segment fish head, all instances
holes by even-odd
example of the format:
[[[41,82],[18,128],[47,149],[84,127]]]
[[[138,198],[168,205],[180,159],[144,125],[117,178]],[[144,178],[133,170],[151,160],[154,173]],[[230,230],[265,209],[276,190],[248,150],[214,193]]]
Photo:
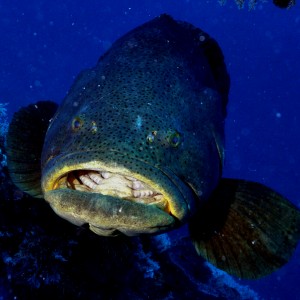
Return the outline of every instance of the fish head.
[[[57,214],[77,225],[88,223],[93,232],[103,235],[114,235],[120,232],[130,236],[145,233],[158,233],[175,228],[183,224],[193,214],[201,196],[211,184],[211,177],[216,177],[212,170],[218,168],[217,152],[212,139],[211,131],[190,130],[192,118],[187,118],[188,113],[180,110],[171,117],[166,116],[171,107],[159,110],[158,104],[143,101],[143,105],[134,101],[125,105],[123,96],[118,104],[116,100],[113,106],[107,101],[102,102],[92,101],[78,105],[77,99],[61,106],[48,129],[42,157],[42,185],[44,196]],[[203,99],[214,97],[212,91],[206,90],[203,94]],[[87,93],[94,92],[95,85],[85,88]]]
[[[189,199],[193,199],[193,192],[172,171],[172,167],[166,169],[162,166],[175,164],[175,156],[171,154],[176,152],[183,142],[183,134],[175,129],[163,129],[156,116],[150,117],[142,113],[138,114],[114,112],[104,112],[97,116],[93,107],[90,114],[84,113],[80,110],[63,124],[68,124],[67,130],[57,129],[64,136],[59,144],[59,136],[49,136],[45,145],[42,184],[45,198],[51,205],[57,214],[78,225],[88,223],[94,231],[103,235],[109,235],[121,232],[130,235],[160,232],[177,226],[185,220],[189,214],[190,208]],[[150,125],[151,118],[155,120],[156,125]]]
[[[143,233],[158,233],[175,228],[185,223],[207,197],[218,182],[220,174],[219,152],[216,146],[216,136],[223,136],[223,108],[221,96],[218,92],[207,55],[198,45],[204,40],[202,31],[195,46],[194,31],[190,32],[190,25],[181,25],[168,18],[159,18],[129,33],[116,42],[108,52],[101,57],[96,67],[83,72],[77,79],[50,124],[45,140],[42,156],[42,188],[44,196],[57,214],[78,225],[87,223],[94,232],[103,235],[113,235],[120,232],[129,235],[135,235]],[[178,29],[185,31],[178,35]],[[184,42],[187,35],[192,35]]]

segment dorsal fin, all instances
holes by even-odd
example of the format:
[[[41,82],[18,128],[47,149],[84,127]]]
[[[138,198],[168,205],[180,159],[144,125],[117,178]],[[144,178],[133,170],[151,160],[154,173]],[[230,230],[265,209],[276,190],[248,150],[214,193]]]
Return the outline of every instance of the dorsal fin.
[[[8,167],[11,179],[18,188],[34,197],[42,197],[41,182],[41,154],[45,136],[49,125],[49,122],[54,115],[57,109],[57,104],[50,101],[41,101],[22,108],[14,114],[13,118],[9,126],[7,137],[7,153]]]

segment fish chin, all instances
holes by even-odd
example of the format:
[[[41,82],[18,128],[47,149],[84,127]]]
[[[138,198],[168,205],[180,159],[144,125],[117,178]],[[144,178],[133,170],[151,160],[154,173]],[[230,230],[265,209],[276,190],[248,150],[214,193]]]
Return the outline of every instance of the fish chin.
[[[110,236],[114,236],[122,233],[129,236],[133,236],[141,234],[147,234],[160,233],[171,229],[175,227],[177,223],[176,218],[154,205],[147,205],[132,201],[124,201],[122,198],[85,191],[66,188],[60,188],[45,193],[45,198],[50,204],[55,213],[74,224],[80,226],[85,224],[89,224],[90,229],[98,235]]]

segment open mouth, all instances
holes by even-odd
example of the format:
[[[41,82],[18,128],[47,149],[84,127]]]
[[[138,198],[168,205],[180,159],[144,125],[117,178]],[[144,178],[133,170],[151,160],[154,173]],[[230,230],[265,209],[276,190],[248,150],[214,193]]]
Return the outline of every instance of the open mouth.
[[[69,172],[62,176],[60,178],[55,185],[55,189],[66,188],[80,191],[103,194],[119,198],[125,201],[129,201],[149,205],[153,205],[162,210],[168,213],[170,213],[168,202],[162,193],[146,183],[136,178],[103,170],[76,170]]]

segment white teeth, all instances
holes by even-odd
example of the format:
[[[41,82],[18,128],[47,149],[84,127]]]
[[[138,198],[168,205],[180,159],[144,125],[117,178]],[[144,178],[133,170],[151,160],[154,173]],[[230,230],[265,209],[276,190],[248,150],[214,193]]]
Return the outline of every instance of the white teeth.
[[[88,175],[94,182],[98,184],[98,185],[102,183],[103,179],[99,174],[93,173],[89,173]]]
[[[141,197],[141,192],[139,191],[133,191],[133,196],[136,198]]]
[[[92,189],[94,189],[98,186],[87,176],[85,175],[80,175],[79,178],[83,184],[87,186]]]
[[[105,179],[107,179],[111,177],[111,174],[108,172],[100,172],[102,177]]]
[[[138,190],[144,188],[143,184],[139,181],[135,181],[132,183],[132,187],[134,190]]]
[[[149,190],[139,191],[135,190],[134,192],[133,190],[133,195],[135,198],[139,198],[148,197],[153,195],[153,191]]]
[[[149,190],[147,191],[146,192],[146,197],[152,196],[153,195],[153,191]]]
[[[155,195],[154,198],[156,201],[159,201],[163,199],[163,195],[159,194],[157,195]]]
[[[138,203],[142,203],[146,205],[156,205],[159,209],[165,210],[167,201],[164,199],[163,195],[156,191],[149,185],[145,182],[139,180],[139,179],[129,176],[124,176],[120,174],[110,172],[103,170],[83,170],[69,175],[68,180],[65,184],[70,188],[82,191],[96,193],[100,193],[104,195],[110,195]]]

